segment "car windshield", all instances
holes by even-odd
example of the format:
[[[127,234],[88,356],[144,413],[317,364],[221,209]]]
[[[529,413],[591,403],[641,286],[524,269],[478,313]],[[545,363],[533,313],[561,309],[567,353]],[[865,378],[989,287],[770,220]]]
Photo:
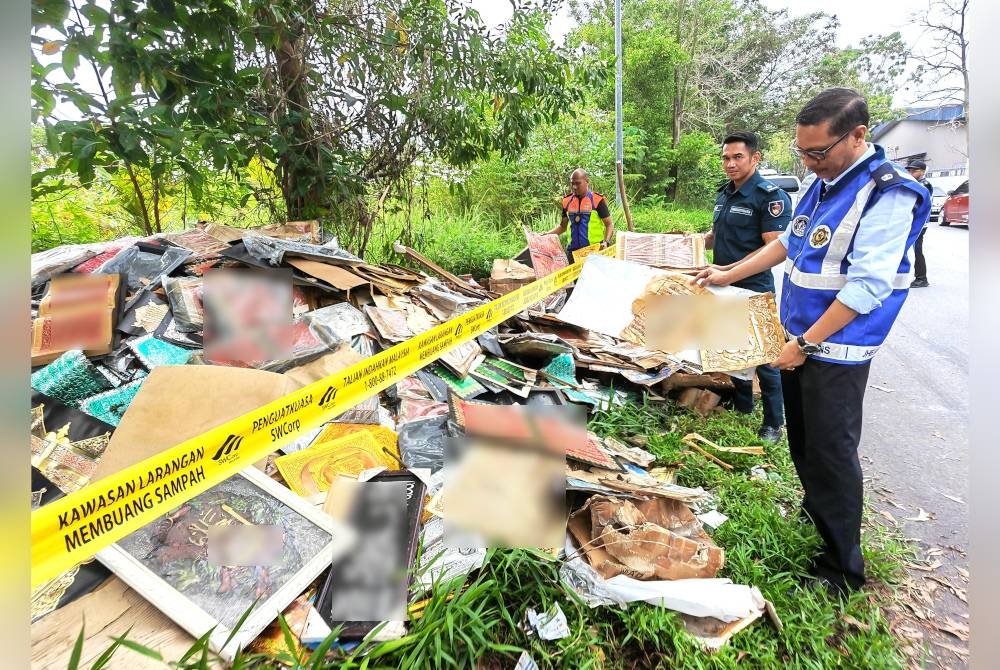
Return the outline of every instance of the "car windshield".
[[[952,194],[965,194],[969,192],[969,184],[968,180],[967,180],[953,190]]]
[[[800,186],[798,179],[792,176],[770,176],[766,178],[783,190],[790,193],[796,192],[799,190]]]

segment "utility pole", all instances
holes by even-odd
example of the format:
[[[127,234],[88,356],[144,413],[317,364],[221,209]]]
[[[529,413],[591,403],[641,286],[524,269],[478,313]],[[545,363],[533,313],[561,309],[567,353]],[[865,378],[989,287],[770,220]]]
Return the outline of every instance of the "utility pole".
[[[615,122],[616,144],[616,170],[623,170],[623,129],[622,98],[623,66],[621,28],[622,19],[621,8],[621,0],[615,0],[614,4],[615,18],[615,44],[616,66],[615,93]],[[617,200],[617,204],[622,207],[622,195],[619,189]]]

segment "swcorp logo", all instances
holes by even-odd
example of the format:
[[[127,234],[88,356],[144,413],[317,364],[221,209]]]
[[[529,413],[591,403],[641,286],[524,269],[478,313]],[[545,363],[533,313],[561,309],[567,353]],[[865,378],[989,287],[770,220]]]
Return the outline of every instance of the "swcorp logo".
[[[337,388],[331,386],[326,390],[318,403],[319,407],[324,407],[325,405],[334,401],[337,394],[338,390]]]
[[[231,434],[226,439],[212,457],[212,460],[218,461],[222,458],[238,450],[243,440],[243,436],[238,436]]]

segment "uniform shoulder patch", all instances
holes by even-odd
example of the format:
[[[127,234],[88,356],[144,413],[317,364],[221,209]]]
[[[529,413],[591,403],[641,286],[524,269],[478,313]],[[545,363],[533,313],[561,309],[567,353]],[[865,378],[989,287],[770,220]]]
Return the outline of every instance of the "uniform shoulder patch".
[[[902,182],[904,178],[898,173],[890,162],[886,162],[871,172],[872,176],[877,188],[881,191],[898,184]]]
[[[771,193],[778,190],[778,186],[766,180],[762,180],[764,181],[758,182],[757,187],[768,193]]]
[[[785,202],[781,199],[770,201],[768,205],[768,210],[772,217],[777,217],[781,215],[785,209]]]

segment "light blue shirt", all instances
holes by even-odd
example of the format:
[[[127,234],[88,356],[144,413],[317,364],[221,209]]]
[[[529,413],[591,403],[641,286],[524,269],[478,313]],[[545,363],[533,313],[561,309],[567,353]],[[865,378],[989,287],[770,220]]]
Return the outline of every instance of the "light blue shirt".
[[[892,293],[894,280],[904,255],[917,200],[916,194],[905,188],[893,188],[883,194],[860,218],[852,251],[848,254],[847,283],[837,294],[837,299],[847,307],[860,314],[867,314],[881,306],[883,300]],[[828,187],[835,184],[854,167],[874,154],[874,147],[868,143],[867,151],[853,164],[833,180],[823,180]],[[788,226],[779,239],[787,251],[792,226]]]

